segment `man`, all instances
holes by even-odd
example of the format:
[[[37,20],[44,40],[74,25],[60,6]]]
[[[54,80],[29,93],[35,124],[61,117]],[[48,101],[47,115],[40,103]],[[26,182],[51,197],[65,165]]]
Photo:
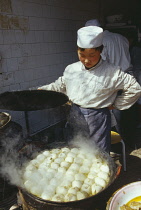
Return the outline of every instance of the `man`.
[[[99,27],[95,26],[90,26],[88,27],[84,27],[79,29],[77,33],[77,42],[78,50],[77,50],[79,61],[74,63],[67,66],[62,76],[58,78],[54,83],[37,88],[40,89],[51,90],[65,93],[73,103],[72,110],[72,123],[70,123],[74,128],[79,127],[77,132],[75,133],[76,135],[83,131],[87,127],[88,134],[86,137],[90,142],[96,144],[100,148],[105,151],[109,153],[110,152],[111,138],[110,140],[111,122],[111,118],[110,114],[109,107],[114,106],[119,109],[123,110],[128,108],[134,104],[138,99],[141,95],[141,88],[134,78],[134,77],[121,71],[119,68],[105,61],[101,57],[102,46],[103,38],[103,29]],[[117,94],[118,90],[122,90],[122,94],[119,97]],[[83,126],[81,121],[83,120]]]

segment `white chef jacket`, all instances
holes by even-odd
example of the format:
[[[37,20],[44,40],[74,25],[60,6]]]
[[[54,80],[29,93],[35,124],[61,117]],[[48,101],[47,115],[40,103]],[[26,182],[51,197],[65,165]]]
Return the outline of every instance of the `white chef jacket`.
[[[109,64],[108,62],[101,59],[99,63],[94,67],[89,70],[86,70],[84,65],[79,61],[75,63],[68,65],[65,70],[63,76],[58,78],[55,82],[51,83],[51,84],[40,87],[40,89],[58,91],[66,94],[72,102],[84,108],[94,108],[96,109],[108,107],[114,105],[118,109],[122,110],[127,109],[133,105],[138,99],[141,95],[141,87],[138,83],[133,76],[123,72],[118,68],[112,64]],[[117,97],[117,92],[122,89],[122,94]]]
[[[120,66],[121,70],[124,71],[132,67],[131,62],[131,60],[129,50],[129,43],[127,39],[123,36],[120,34],[110,32],[107,30],[106,29],[103,33],[103,45],[104,47],[102,52],[101,55],[103,59],[108,61],[108,62],[113,64],[117,66]]]

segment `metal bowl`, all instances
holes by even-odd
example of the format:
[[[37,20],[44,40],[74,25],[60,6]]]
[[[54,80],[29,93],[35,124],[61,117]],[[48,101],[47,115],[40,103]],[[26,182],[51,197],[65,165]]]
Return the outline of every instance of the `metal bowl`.
[[[8,125],[8,123],[11,119],[11,117],[8,113],[4,112],[0,112],[0,129],[3,128],[7,123]]]
[[[131,200],[139,196],[141,196],[141,181],[136,181],[138,182],[134,182],[126,185],[116,191],[109,200],[107,204],[106,210],[120,210],[120,207],[126,204]]]
[[[122,14],[118,14],[116,15],[108,16],[106,17],[107,23],[118,23],[122,21],[123,17],[123,15]]]

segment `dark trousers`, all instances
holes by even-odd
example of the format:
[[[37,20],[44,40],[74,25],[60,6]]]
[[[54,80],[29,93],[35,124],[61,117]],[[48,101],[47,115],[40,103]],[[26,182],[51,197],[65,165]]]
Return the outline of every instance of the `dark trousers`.
[[[101,149],[109,153],[110,152],[111,140],[111,133],[110,135],[111,127],[111,116],[110,112],[108,108],[98,109],[92,109],[82,108],[74,104],[73,104],[71,109],[70,112],[68,120],[68,125],[71,130],[70,135],[71,138],[73,138],[77,135],[82,134],[80,135],[87,139],[88,139],[95,144]]]
[[[135,148],[136,133],[136,129],[138,122],[138,116],[137,112],[138,108],[136,102],[133,106],[126,110],[113,110],[114,115],[117,121],[117,125],[116,127],[117,133],[118,131],[125,142],[129,147]]]

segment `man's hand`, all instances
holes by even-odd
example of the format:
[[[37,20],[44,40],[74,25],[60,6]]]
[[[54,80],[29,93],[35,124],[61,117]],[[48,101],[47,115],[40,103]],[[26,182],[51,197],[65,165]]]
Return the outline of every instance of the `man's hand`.
[[[112,106],[108,107],[110,111],[111,110],[115,109],[115,107],[111,105]]]

